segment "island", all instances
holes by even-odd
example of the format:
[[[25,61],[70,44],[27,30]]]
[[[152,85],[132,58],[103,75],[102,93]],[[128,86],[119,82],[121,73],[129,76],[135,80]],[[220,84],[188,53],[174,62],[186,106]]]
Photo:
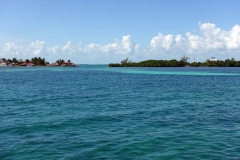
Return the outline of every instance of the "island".
[[[193,63],[188,62],[189,58],[190,57],[184,56],[179,60],[179,61],[175,59],[169,60],[149,60],[138,62],[134,62],[130,61],[127,57],[126,59],[121,61],[121,63],[111,63],[107,66],[112,67],[240,67],[240,61],[236,61],[234,58],[228,59],[224,60],[226,61],[221,60],[217,60],[215,57],[211,57],[211,59],[208,59],[204,62],[191,62]]]
[[[65,61],[64,59],[60,59],[55,62],[56,63],[51,63],[51,64],[44,59],[46,58],[37,57],[39,58],[35,57],[30,59],[26,59],[24,60],[15,58],[11,59],[1,58],[0,61],[0,67],[35,67],[44,67],[42,66],[49,67],[77,67],[80,65],[77,65],[71,62],[71,60]]]

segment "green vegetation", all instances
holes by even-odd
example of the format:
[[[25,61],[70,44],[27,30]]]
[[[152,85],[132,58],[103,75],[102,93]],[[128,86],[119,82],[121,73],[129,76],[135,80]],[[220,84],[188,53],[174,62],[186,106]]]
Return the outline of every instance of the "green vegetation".
[[[55,63],[49,64],[49,62],[46,62],[45,58],[37,57],[39,58],[36,57],[32,58],[30,59],[32,60],[27,59],[23,61],[23,60],[15,58],[11,59],[1,58],[0,61],[0,66],[12,66],[10,67],[15,66],[69,66],[74,67],[78,66],[71,62],[71,60],[68,60],[65,64],[65,60],[61,59],[57,60]]]
[[[55,62],[58,63],[60,65],[61,65],[66,62],[62,59],[60,59]]]
[[[24,61],[20,59],[18,61],[17,58],[10,59],[2,58],[1,59],[2,62],[11,63],[18,65],[22,64],[23,63],[31,63],[36,66],[46,66],[46,64],[50,64],[44,60],[46,59],[44,58],[38,57],[38,58],[37,57],[33,58],[31,60],[27,59]]]
[[[36,66],[46,66],[45,58],[42,59],[41,57],[37,58],[37,57],[33,58],[32,58],[30,62],[27,58],[25,61],[25,63],[32,63]]]
[[[136,63],[137,62],[130,62],[128,58],[122,61],[120,62],[122,63],[111,63],[110,62],[109,67],[240,67],[240,61],[236,61],[234,58],[230,59],[226,59],[225,61],[220,60],[214,61],[210,61],[209,59],[204,62],[194,62],[190,63],[188,62],[189,58],[190,57],[184,56],[179,60],[180,61],[174,59],[172,60],[148,60]]]

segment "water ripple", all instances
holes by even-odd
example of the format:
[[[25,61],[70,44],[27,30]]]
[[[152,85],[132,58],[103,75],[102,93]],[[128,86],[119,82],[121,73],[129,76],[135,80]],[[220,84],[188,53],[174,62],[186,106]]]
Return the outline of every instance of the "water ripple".
[[[240,112],[239,108],[240,80],[238,68],[127,68],[109,68],[105,66],[96,67],[84,66],[77,68],[51,68],[43,67],[4,69],[0,68],[0,103],[0,159],[147,159],[238,159],[240,155],[240,148],[238,143],[240,139]]]

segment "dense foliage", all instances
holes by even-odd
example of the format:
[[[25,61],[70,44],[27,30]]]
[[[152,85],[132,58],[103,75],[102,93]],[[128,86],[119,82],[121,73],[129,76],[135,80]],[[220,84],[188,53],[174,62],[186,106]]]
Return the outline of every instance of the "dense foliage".
[[[61,65],[66,62],[62,59],[60,59],[55,62],[58,63],[60,65]]]
[[[240,67],[240,61],[237,61],[233,59],[235,58],[230,59],[226,59],[225,61],[218,60],[213,62],[209,60],[206,60],[206,62],[195,62],[189,63],[187,60],[190,58],[188,57],[184,56],[178,61],[174,59],[172,60],[148,60],[136,63],[137,62],[132,62],[128,60],[128,58],[125,60],[121,61],[121,63],[111,63],[110,62],[109,67]]]
[[[31,63],[35,66],[45,66],[49,65],[49,62],[46,62],[45,58],[37,57],[39,58],[35,57],[33,58],[24,60],[15,58],[11,59],[1,58],[0,61],[1,59],[0,63],[3,62],[7,63],[5,62],[9,63],[7,64],[11,63],[17,66],[22,65],[20,64],[27,63],[27,64]],[[75,64],[70,61],[72,60],[68,60],[66,64],[64,59],[60,59],[55,62],[59,65],[58,66],[64,65],[62,66],[75,66]]]
[[[19,59],[18,61],[16,58],[10,59],[3,58],[0,60],[7,62],[17,64],[27,63],[31,63],[35,65],[36,66],[44,66],[49,63],[45,61],[45,58],[37,57],[39,58],[35,57],[31,59],[32,60],[27,59],[23,61],[24,60]]]
[[[32,58],[30,62],[27,58],[25,61],[25,63],[32,63],[37,66],[45,66],[46,65],[45,58],[42,59],[41,57],[37,58],[38,57]]]

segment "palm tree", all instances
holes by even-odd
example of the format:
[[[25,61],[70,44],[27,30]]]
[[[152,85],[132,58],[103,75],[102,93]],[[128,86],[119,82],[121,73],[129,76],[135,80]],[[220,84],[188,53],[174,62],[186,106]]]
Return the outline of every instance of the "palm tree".
[[[188,59],[189,61],[190,57],[184,55],[182,56],[180,61],[187,62]]]
[[[127,65],[133,62],[128,60],[130,59],[129,58],[125,58],[127,59],[121,61],[121,65],[124,66],[129,66]]]
[[[190,58],[190,57],[183,55],[181,58],[180,62],[181,66],[185,66],[189,63],[187,62]]]
[[[15,58],[13,58],[12,61],[14,63],[18,63],[18,60]]]
[[[31,60],[27,59],[26,58],[25,63],[30,63],[30,61]]]
[[[63,62],[64,63],[66,62],[62,59],[60,59],[55,62],[58,63],[60,66]]]

